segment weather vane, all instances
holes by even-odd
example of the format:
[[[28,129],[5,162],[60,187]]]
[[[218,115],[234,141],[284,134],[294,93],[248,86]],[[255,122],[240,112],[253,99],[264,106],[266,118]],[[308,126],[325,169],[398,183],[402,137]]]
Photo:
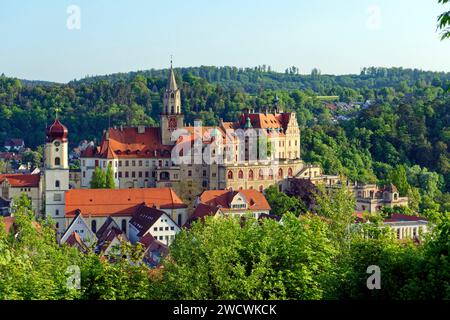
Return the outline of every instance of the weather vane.
[[[59,109],[61,108],[56,107],[58,108],[55,108],[55,111],[56,119],[58,119],[58,112],[62,111]]]

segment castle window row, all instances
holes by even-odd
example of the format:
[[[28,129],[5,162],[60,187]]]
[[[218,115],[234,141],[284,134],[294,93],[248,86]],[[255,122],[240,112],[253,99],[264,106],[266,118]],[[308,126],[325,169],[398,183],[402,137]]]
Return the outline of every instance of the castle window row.
[[[263,180],[266,178],[273,180],[274,176],[274,173],[272,169],[268,169],[268,173],[266,176],[263,169],[259,169],[258,172],[257,179],[259,180]],[[253,169],[250,169],[247,174],[246,178],[249,180],[255,180],[255,173]],[[277,177],[282,180],[285,176],[284,177],[284,172],[282,168],[279,168],[278,172],[277,173]],[[234,174],[233,170],[229,170],[227,174],[227,178],[230,180],[234,180],[234,178],[235,174]],[[238,179],[245,179],[243,170],[239,170],[237,176]],[[288,168],[287,173],[287,177],[293,177],[293,172],[292,168]]]

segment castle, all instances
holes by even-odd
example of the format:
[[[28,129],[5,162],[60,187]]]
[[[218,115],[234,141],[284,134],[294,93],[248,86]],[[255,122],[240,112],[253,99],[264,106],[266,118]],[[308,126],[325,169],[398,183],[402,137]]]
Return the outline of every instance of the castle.
[[[278,185],[281,191],[286,189],[288,179],[300,173],[304,174],[316,167],[306,166],[300,158],[300,130],[295,113],[281,111],[277,98],[271,111],[268,107],[264,112],[245,111],[236,122],[220,122],[218,127],[186,126],[181,108],[181,91],[176,82],[174,70],[171,65],[168,82],[163,97],[163,108],[160,118],[160,127],[113,127],[104,132],[101,142],[97,145],[90,144],[81,154],[81,188],[89,188],[93,173],[97,166],[105,170],[111,164],[117,189],[119,188],[171,187],[188,203],[192,202],[196,196],[204,190],[232,190],[253,189],[261,191],[272,185]]]
[[[276,99],[272,110],[267,109],[263,112],[245,111],[236,122],[222,122],[216,127],[205,127],[197,123],[193,126],[186,126],[181,108],[181,92],[176,82],[174,71],[171,67],[167,86],[163,97],[164,107],[160,116],[161,127],[130,127],[110,128],[105,132],[99,145],[90,144],[81,153],[81,189],[77,190],[70,186],[68,132],[67,128],[57,119],[47,129],[44,156],[44,169],[45,185],[42,192],[45,203],[45,215],[53,219],[59,232],[63,232],[79,213],[90,223],[93,230],[112,218],[128,237],[128,225],[134,215],[145,206],[149,210],[161,210],[180,227],[191,219],[196,197],[206,190],[226,190],[231,191],[250,190],[261,193],[270,186],[275,185],[282,191],[289,189],[292,179],[308,179],[315,184],[324,184],[328,187],[339,187],[341,177],[324,175],[320,166],[305,164],[300,157],[300,132],[295,113],[282,112]],[[407,205],[407,198],[398,198],[398,192],[384,192],[382,201],[375,199],[375,190],[370,192],[370,206],[366,205],[366,199],[357,202],[357,210],[373,212],[380,210],[381,206]],[[98,167],[104,170],[111,166],[116,190],[89,190],[94,170]],[[0,177],[5,190],[18,177]],[[156,235],[169,241],[172,234]],[[352,188],[358,200],[363,194]],[[43,201],[34,202],[37,212]],[[36,186],[40,195],[40,187]]]

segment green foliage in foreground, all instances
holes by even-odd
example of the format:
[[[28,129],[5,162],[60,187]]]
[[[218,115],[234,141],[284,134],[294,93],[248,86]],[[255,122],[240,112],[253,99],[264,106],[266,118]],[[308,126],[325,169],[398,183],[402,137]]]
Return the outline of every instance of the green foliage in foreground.
[[[267,220],[261,224],[252,219],[242,222],[238,219],[208,219],[204,224],[196,222],[191,231],[183,231],[177,238],[171,249],[173,262],[166,262],[163,282],[165,285],[164,298],[179,299],[321,299],[324,293],[326,276],[333,267],[333,258],[336,253],[332,243],[327,237],[327,226],[320,218],[311,216],[300,219],[289,213],[284,215],[282,225],[272,220]]]
[[[0,220],[0,299],[236,299],[450,299],[450,213],[428,212],[436,223],[431,234],[419,245],[408,242],[398,242],[390,230],[377,228],[376,223],[360,225],[360,232],[345,227],[351,216],[347,207],[352,205],[343,192],[338,191],[328,195],[323,193],[316,205],[317,215],[307,214],[297,217],[291,213],[284,214],[281,223],[268,219],[260,221],[249,218],[244,221],[238,218],[210,218],[193,224],[192,229],[182,231],[171,246],[171,254],[163,263],[163,269],[150,270],[140,262],[142,258],[142,248],[123,243],[120,247],[120,252],[110,257],[113,262],[100,258],[91,252],[85,255],[74,248],[57,245],[53,222],[41,221],[37,225],[29,208],[29,202],[25,196],[15,201],[15,226],[6,234],[1,217]],[[367,267],[375,264],[381,268],[381,290],[367,290],[366,280],[370,275],[366,273]],[[74,266],[80,269],[81,280],[79,289],[71,289],[69,285],[74,274],[67,271]]]

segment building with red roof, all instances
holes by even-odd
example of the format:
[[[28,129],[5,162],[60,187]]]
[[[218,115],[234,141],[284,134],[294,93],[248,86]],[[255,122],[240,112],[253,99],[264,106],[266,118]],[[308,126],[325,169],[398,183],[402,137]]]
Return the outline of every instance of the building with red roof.
[[[102,224],[103,225],[110,217],[117,224],[127,237],[129,237],[129,222],[140,208],[145,207],[158,209],[166,214],[177,224],[182,225],[188,220],[187,206],[171,188],[136,188],[132,189],[71,189],[65,193],[65,218],[67,226],[79,214],[84,218],[92,231],[96,234]]]
[[[207,216],[242,216],[246,214],[249,214],[256,218],[263,216],[269,216],[271,208],[265,197],[261,192],[254,190],[241,190],[237,191],[223,190],[208,190],[201,193],[196,200],[196,206],[190,221],[201,219]]]
[[[10,201],[12,206],[14,199],[24,194],[30,199],[33,212],[37,216],[42,210],[43,187],[42,189],[43,182],[40,174],[0,174],[0,197],[7,201]]]
[[[160,121],[162,127],[114,127],[105,131],[99,144],[92,143],[81,152],[81,188],[89,188],[93,172],[97,166],[106,171],[108,166],[112,167],[116,188],[125,188],[171,187],[189,204],[192,204],[197,194],[204,190],[219,190],[230,189],[234,190],[251,189],[262,191],[272,185],[278,185],[280,189],[286,190],[289,178],[294,177],[306,167],[300,158],[300,130],[295,113],[282,111],[277,97],[271,107],[259,112],[247,110],[234,122],[221,121],[217,127],[196,126],[186,125],[181,108],[180,89],[177,85],[174,71],[171,67],[168,83],[163,96],[163,108]],[[256,144],[266,138],[268,143],[262,144],[270,147],[269,152],[257,151]]]
[[[10,139],[6,139],[4,143],[4,149],[8,152],[20,152],[25,148],[25,144],[23,139],[15,138],[8,138]]]
[[[382,223],[382,228],[390,228],[394,231],[396,236],[398,240],[412,239],[418,241],[429,231],[429,223],[427,219],[423,217],[394,213],[385,218]],[[355,225],[357,226],[364,223],[368,223],[368,218],[370,214],[368,213],[354,212],[355,220]]]

